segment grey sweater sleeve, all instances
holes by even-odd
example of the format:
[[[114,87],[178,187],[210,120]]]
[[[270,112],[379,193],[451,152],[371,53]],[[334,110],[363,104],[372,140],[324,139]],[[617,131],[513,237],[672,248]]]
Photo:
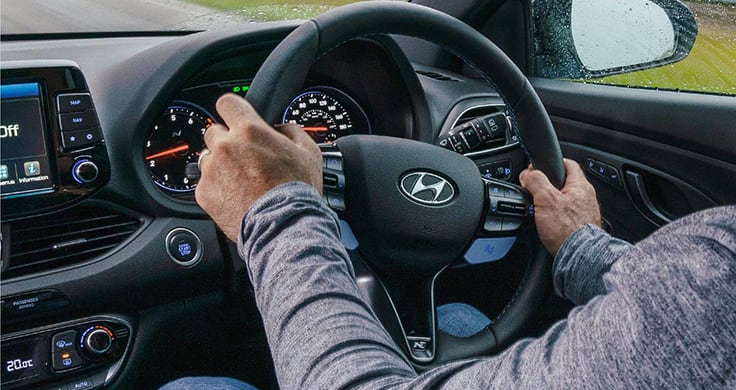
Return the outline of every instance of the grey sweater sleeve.
[[[337,219],[313,189],[302,183],[287,183],[265,194],[245,215],[238,247],[247,264],[282,389],[393,388],[446,388],[450,389],[497,388],[611,388],[736,387],[736,262],[736,206],[700,213],[670,226],[633,247],[611,240],[604,232],[586,226],[566,242],[554,264],[557,291],[585,305],[576,307],[566,320],[558,322],[540,338],[520,340],[499,355],[444,364],[417,375],[359,294],[348,256],[340,243]]]
[[[574,232],[567,238],[556,255],[553,265],[553,276],[554,286],[557,294],[579,305],[587,302],[595,296],[605,293],[603,281],[603,276],[617,259],[632,246],[625,241],[614,238],[595,225],[585,225]]]

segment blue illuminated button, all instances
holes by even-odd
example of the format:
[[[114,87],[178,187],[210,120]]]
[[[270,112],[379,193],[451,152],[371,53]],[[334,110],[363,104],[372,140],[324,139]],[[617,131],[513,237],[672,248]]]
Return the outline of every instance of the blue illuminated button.
[[[94,127],[89,129],[72,131],[66,131],[62,132],[62,141],[63,147],[67,150],[75,149],[89,146],[102,140],[101,132],[99,127]]]
[[[91,99],[89,94],[67,94],[63,95],[59,95],[57,103],[58,103],[58,108],[60,113],[78,112],[87,110],[92,108],[92,104]]]
[[[61,127],[62,131],[81,130],[99,126],[96,115],[94,110],[87,110],[85,111],[72,113],[62,114],[59,115]]]
[[[9,167],[6,165],[0,165],[0,180],[7,180],[9,177]]]
[[[180,265],[190,267],[195,265],[202,258],[202,246],[199,237],[190,230],[183,228],[176,228],[169,233],[166,238],[166,248],[169,255],[174,261]]]
[[[516,241],[516,237],[504,237],[500,238],[480,238],[475,240],[464,256],[465,260],[469,263],[476,264],[491,262],[499,260],[505,257]]]
[[[52,339],[52,368],[58,371],[62,371],[74,368],[80,366],[82,363],[82,359],[78,354],[75,347],[77,332],[73,330],[57,333]]]

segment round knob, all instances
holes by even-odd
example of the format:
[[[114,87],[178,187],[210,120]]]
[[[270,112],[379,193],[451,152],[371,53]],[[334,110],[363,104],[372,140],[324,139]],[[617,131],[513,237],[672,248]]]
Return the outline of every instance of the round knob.
[[[89,183],[93,181],[98,177],[99,171],[97,165],[93,162],[89,160],[78,160],[74,165],[72,169],[72,175],[74,180],[81,184],[85,184]]]
[[[82,339],[84,349],[90,354],[94,356],[100,356],[105,354],[111,350],[113,343],[113,339],[112,332],[108,329],[102,326],[96,326],[84,332]]]

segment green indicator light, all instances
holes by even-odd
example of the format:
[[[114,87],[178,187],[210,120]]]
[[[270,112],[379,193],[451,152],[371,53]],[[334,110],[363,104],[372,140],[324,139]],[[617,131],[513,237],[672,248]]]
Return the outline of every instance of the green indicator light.
[[[249,90],[249,86],[243,86],[242,89],[243,92],[247,92]]]
[[[235,86],[234,88],[233,86],[233,91],[234,93],[238,93],[241,92],[241,87],[237,86]]]

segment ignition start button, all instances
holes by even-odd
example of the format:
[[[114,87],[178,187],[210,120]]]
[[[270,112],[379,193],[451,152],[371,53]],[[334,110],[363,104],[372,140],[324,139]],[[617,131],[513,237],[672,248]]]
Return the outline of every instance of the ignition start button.
[[[184,228],[175,228],[168,233],[166,237],[166,248],[167,252],[173,261],[180,265],[187,267],[193,267],[201,260],[202,254],[202,246],[200,238],[191,230]]]

